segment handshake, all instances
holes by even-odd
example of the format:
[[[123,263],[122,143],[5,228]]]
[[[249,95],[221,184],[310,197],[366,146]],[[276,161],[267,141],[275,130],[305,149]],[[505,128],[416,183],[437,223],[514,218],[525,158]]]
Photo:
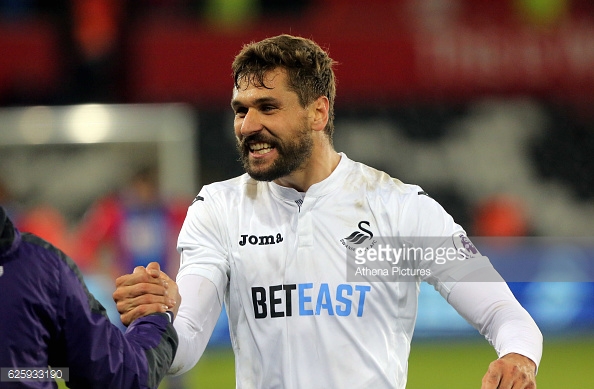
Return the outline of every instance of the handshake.
[[[118,277],[116,281],[116,289],[112,296],[116,304],[121,320],[124,325],[128,326],[136,319],[154,313],[164,313],[168,311],[172,313],[174,318],[177,314],[181,300],[177,285],[167,274],[161,271],[158,263],[152,262],[146,268],[139,266],[134,269],[133,273]]]

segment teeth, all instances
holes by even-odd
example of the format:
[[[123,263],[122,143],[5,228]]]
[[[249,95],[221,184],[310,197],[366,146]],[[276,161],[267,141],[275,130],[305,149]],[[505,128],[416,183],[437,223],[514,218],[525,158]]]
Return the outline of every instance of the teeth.
[[[259,154],[264,154],[268,152],[272,149],[272,146],[270,144],[266,143],[258,143],[250,145],[250,150]]]

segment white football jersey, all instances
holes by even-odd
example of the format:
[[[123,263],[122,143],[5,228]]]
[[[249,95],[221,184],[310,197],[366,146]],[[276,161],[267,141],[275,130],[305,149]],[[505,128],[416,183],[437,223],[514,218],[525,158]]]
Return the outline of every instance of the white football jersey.
[[[357,248],[367,252],[378,246],[380,237],[443,237],[444,244],[459,249],[459,242],[468,243],[463,230],[440,206],[417,186],[405,184],[387,174],[351,160],[342,153],[339,165],[328,178],[314,185],[304,194],[271,182],[258,182],[246,174],[233,179],[204,186],[190,208],[179,238],[178,247],[181,252],[180,277],[187,273],[203,275],[215,284],[220,298],[226,305],[235,357],[238,388],[375,388],[405,388],[408,356],[416,318],[419,281],[429,281],[446,298],[455,282],[478,268],[491,265],[485,257],[471,253],[466,259],[438,265],[434,260],[419,261],[414,267],[425,269],[406,280],[384,282],[373,275],[359,274],[361,282],[347,276],[347,252],[352,258]],[[184,304],[189,303],[200,296],[184,296]]]

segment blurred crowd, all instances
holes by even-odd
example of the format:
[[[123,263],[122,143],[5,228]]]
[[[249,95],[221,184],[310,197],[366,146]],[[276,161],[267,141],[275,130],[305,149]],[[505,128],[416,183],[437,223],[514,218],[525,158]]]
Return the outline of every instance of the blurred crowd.
[[[145,266],[151,262],[158,262],[163,270],[176,275],[179,264],[175,247],[178,233],[184,219],[190,199],[165,199],[160,195],[158,172],[154,166],[147,166],[135,172],[123,186],[99,195],[92,202],[88,209],[79,220],[69,220],[55,207],[47,203],[24,205],[12,196],[6,184],[0,184],[0,202],[19,229],[39,235],[63,250],[73,258],[85,273],[103,275],[113,280],[123,274],[131,273],[136,266]]]

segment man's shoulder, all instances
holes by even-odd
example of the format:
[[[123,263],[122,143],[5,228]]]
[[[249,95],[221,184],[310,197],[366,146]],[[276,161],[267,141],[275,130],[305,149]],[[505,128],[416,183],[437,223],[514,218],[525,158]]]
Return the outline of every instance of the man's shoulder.
[[[222,191],[230,192],[235,191],[240,191],[244,190],[246,186],[250,186],[257,185],[258,181],[257,181],[252,178],[246,173],[235,177],[220,181],[210,183],[203,186],[203,190],[207,190],[211,193]]]
[[[380,192],[385,192],[393,195],[404,196],[423,194],[425,193],[420,186],[414,184],[406,183],[397,178],[392,176],[386,172],[368,165],[364,163],[352,161],[351,171],[350,176],[354,178],[358,178],[359,182],[364,185],[367,191]]]
[[[258,185],[258,182],[252,178],[246,173],[226,180],[213,182],[203,186],[193,202],[194,203],[198,201],[204,201],[208,198],[230,199],[243,196],[248,191],[255,191]]]
[[[69,268],[76,273],[80,275],[80,270],[72,258],[61,249],[57,247],[48,241],[34,234],[26,232],[21,232],[21,242],[19,246],[20,255],[25,258],[30,258],[36,262],[35,266],[45,269],[42,272],[47,272],[49,267],[54,268],[57,270],[64,270],[65,268]]]

